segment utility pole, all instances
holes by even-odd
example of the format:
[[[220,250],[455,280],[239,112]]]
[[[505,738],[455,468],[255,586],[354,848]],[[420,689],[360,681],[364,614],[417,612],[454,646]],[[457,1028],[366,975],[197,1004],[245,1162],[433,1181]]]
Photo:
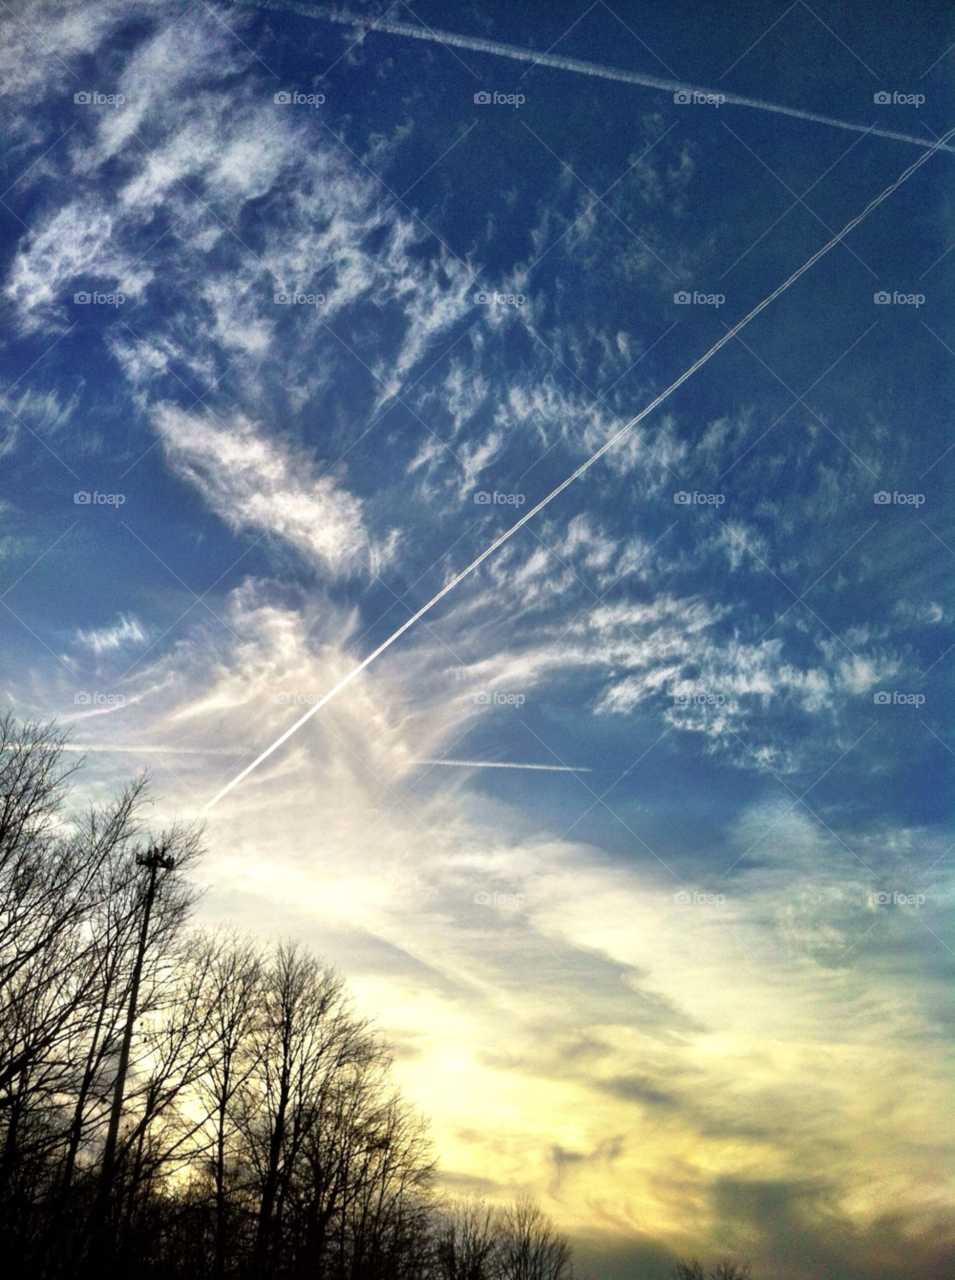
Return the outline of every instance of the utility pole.
[[[137,1008],[140,983],[149,933],[149,924],[156,892],[158,871],[174,869],[175,859],[165,853],[165,848],[151,847],[145,855],[137,855],[136,864],[147,868],[148,876],[143,906],[143,912],[130,991],[129,1002],[118,1064],[109,1123],[103,1154],[97,1197],[92,1216],[92,1239],[95,1246],[104,1244],[103,1233],[107,1204],[115,1169],[116,1151]],[[112,1249],[103,1250],[111,1255]]]

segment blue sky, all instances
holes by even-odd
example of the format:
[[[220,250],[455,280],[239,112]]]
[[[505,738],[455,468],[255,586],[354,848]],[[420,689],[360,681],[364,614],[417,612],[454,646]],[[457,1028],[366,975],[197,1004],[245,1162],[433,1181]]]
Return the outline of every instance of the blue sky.
[[[935,152],[874,212],[212,808],[218,791],[533,505],[547,496],[952,127],[952,22],[939,5],[812,6],[429,4],[355,8],[365,26],[315,6],[34,1],[4,14],[2,561],[3,703],[19,715],[73,722],[91,797],[148,765],[163,811],[207,821],[205,919],[302,937],[338,965],[397,1046],[404,1088],[432,1117],[447,1184],[503,1198],[528,1188],[579,1242],[593,1274],[663,1275],[674,1252],[739,1249],[768,1277],[939,1275],[950,1258],[951,718],[953,524],[951,151]],[[599,76],[581,62],[761,102],[674,101],[674,92]],[[444,760],[550,766],[540,770],[421,763]]]

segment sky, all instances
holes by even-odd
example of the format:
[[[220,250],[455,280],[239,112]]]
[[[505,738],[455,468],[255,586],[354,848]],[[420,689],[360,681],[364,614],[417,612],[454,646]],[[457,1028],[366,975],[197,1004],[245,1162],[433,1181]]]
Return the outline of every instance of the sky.
[[[921,0],[866,4],[397,2],[339,8],[197,0],[28,0],[2,7],[0,558],[1,708],[23,718],[57,719],[88,752],[80,798],[97,801],[147,767],[157,826],[177,818],[206,824],[200,921],[302,940],[339,969],[394,1048],[399,1085],[430,1120],[445,1189],[505,1201],[527,1190],[572,1238],[581,1276],[662,1280],[680,1254],[751,1258],[757,1280],[941,1280],[955,1265],[952,1189],[953,766],[953,157],[955,26],[945,6]]]

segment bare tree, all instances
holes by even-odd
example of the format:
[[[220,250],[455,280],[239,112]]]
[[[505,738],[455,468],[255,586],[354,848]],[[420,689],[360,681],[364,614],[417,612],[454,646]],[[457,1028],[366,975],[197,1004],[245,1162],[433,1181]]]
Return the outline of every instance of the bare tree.
[[[377,1052],[364,1022],[355,1017],[339,976],[293,945],[280,944],[264,973],[260,989],[260,1006],[252,1038],[255,1066],[242,1092],[241,1125],[253,1165],[259,1199],[252,1267],[257,1278],[272,1275],[283,1207],[305,1138],[316,1116],[316,1103],[335,1074]]]
[[[537,1204],[527,1197],[520,1197],[514,1206],[506,1210],[501,1218],[499,1253],[499,1274],[503,1280],[562,1280],[570,1274],[570,1252],[566,1241],[556,1233],[550,1221]]]
[[[435,1253],[438,1280],[493,1280],[496,1273],[496,1257],[497,1243],[493,1210],[485,1203],[474,1197],[453,1202],[442,1211],[436,1234]]]
[[[197,1094],[204,1105],[210,1140],[208,1162],[213,1182],[215,1214],[215,1276],[221,1280],[226,1274],[227,1232],[230,1215],[230,1170],[238,1164],[240,1155],[237,1145],[239,1134],[236,1105],[256,1065],[253,1043],[255,1020],[260,1006],[262,962],[252,943],[234,936],[223,938],[213,958],[207,994],[208,1009],[207,1018],[208,1034],[202,1049],[203,1070],[197,1082]]]
[[[725,1258],[709,1266],[709,1270],[705,1271],[702,1263],[695,1259],[678,1261],[673,1270],[674,1280],[750,1280],[750,1264],[737,1264]]]
[[[415,1256],[423,1225],[421,1218],[434,1170],[430,1144],[420,1119],[394,1094],[386,1091],[377,1071],[351,1089],[357,1105],[350,1123],[342,1129],[339,1153],[349,1177],[339,1201],[334,1248],[339,1276],[353,1280],[396,1274],[408,1252]]]
[[[5,1214],[7,1227],[20,1241],[33,1230],[46,1253],[75,1256],[83,1231],[67,1246],[63,1230],[79,1162],[93,1168],[101,1156],[107,1098],[112,1092],[117,1135],[124,1102],[117,1067],[122,1028],[130,1028],[132,985],[142,979],[144,996],[138,1008],[144,1012],[169,1000],[170,980],[162,956],[182,931],[193,896],[183,873],[199,851],[198,832],[174,827],[163,836],[178,867],[157,892],[148,930],[142,918],[142,888],[136,865],[144,835],[139,814],[149,787],[144,777],[124,788],[115,801],[74,819],[63,818],[64,786],[75,770],[61,763],[66,737],[53,726],[17,725],[9,715],[0,721],[0,1202],[10,1208],[12,1190],[29,1164],[33,1169],[31,1194],[16,1192],[16,1210]],[[109,1189],[100,1177],[104,1212]]]
[[[738,1264],[724,1258],[710,1268],[710,1280],[749,1280],[750,1274],[750,1263]]]

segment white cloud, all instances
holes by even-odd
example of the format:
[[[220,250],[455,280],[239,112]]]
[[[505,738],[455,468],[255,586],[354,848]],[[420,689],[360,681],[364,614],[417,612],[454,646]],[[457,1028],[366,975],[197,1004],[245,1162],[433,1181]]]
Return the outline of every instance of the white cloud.
[[[77,643],[89,649],[97,656],[112,653],[122,648],[144,644],[148,638],[147,633],[136,618],[121,614],[117,622],[109,627],[87,631],[80,630],[76,634]]]
[[[330,476],[321,475],[315,462],[304,452],[267,435],[239,412],[225,424],[210,413],[192,414],[164,404],[155,411],[154,423],[163,441],[169,463],[181,477],[196,487],[213,511],[234,530],[255,529],[282,539],[297,549],[307,560],[337,575],[347,576],[366,569],[374,573],[393,551],[393,540],[381,545],[371,543],[362,518],[362,502],[339,486]]]
[[[79,400],[78,392],[65,401],[55,390],[39,391],[23,387],[14,394],[4,393],[0,389],[0,400],[9,416],[4,428],[4,434],[0,441],[0,457],[14,449],[18,444],[21,426],[40,436],[53,435],[69,422]]]
[[[120,247],[115,220],[93,201],[78,201],[65,206],[43,221],[37,230],[28,235],[26,247],[20,249],[12,265],[5,294],[17,310],[23,332],[65,327],[64,319],[69,311],[71,322],[87,313],[74,307],[72,294],[82,289],[126,294],[129,299],[143,290],[153,272]]]
[[[110,39],[118,26],[135,18],[142,20],[153,16],[156,6],[147,0],[101,0],[96,5],[65,3],[61,0],[27,0],[13,10],[9,7],[0,14],[0,93],[21,108],[54,95],[69,94],[87,86],[79,84],[72,68]],[[28,114],[19,109],[13,117],[23,124]],[[110,92],[104,85],[89,85],[99,91]]]
[[[474,307],[467,287],[473,273],[408,212],[395,209],[389,193],[314,119],[273,103],[271,85],[238,74],[254,61],[215,16],[201,9],[161,25],[135,53],[117,85],[128,99],[123,108],[89,110],[51,161],[68,198],[22,239],[5,287],[24,331],[61,329],[72,293],[85,286],[124,292],[129,299],[152,301],[151,283],[177,290],[178,302],[150,319],[145,336],[140,316],[124,310],[135,335],[116,326],[107,341],[130,377],[140,386],[178,364],[193,372],[205,390],[241,356],[235,375],[255,412],[265,364],[281,384],[294,392],[315,379],[317,345],[360,372],[362,363],[377,377],[373,412],[402,390],[404,379],[440,335]],[[273,304],[273,293],[287,288],[326,295],[320,319],[296,308],[295,319],[306,331],[308,341],[278,346],[271,332],[288,314]],[[364,339],[342,332],[344,346],[321,326],[370,301],[374,306],[371,331],[363,312]],[[252,234],[242,228],[244,210],[268,196],[274,203],[273,216]],[[102,170],[122,158],[124,183],[101,182]],[[167,234],[156,237],[158,220],[168,222]]]

